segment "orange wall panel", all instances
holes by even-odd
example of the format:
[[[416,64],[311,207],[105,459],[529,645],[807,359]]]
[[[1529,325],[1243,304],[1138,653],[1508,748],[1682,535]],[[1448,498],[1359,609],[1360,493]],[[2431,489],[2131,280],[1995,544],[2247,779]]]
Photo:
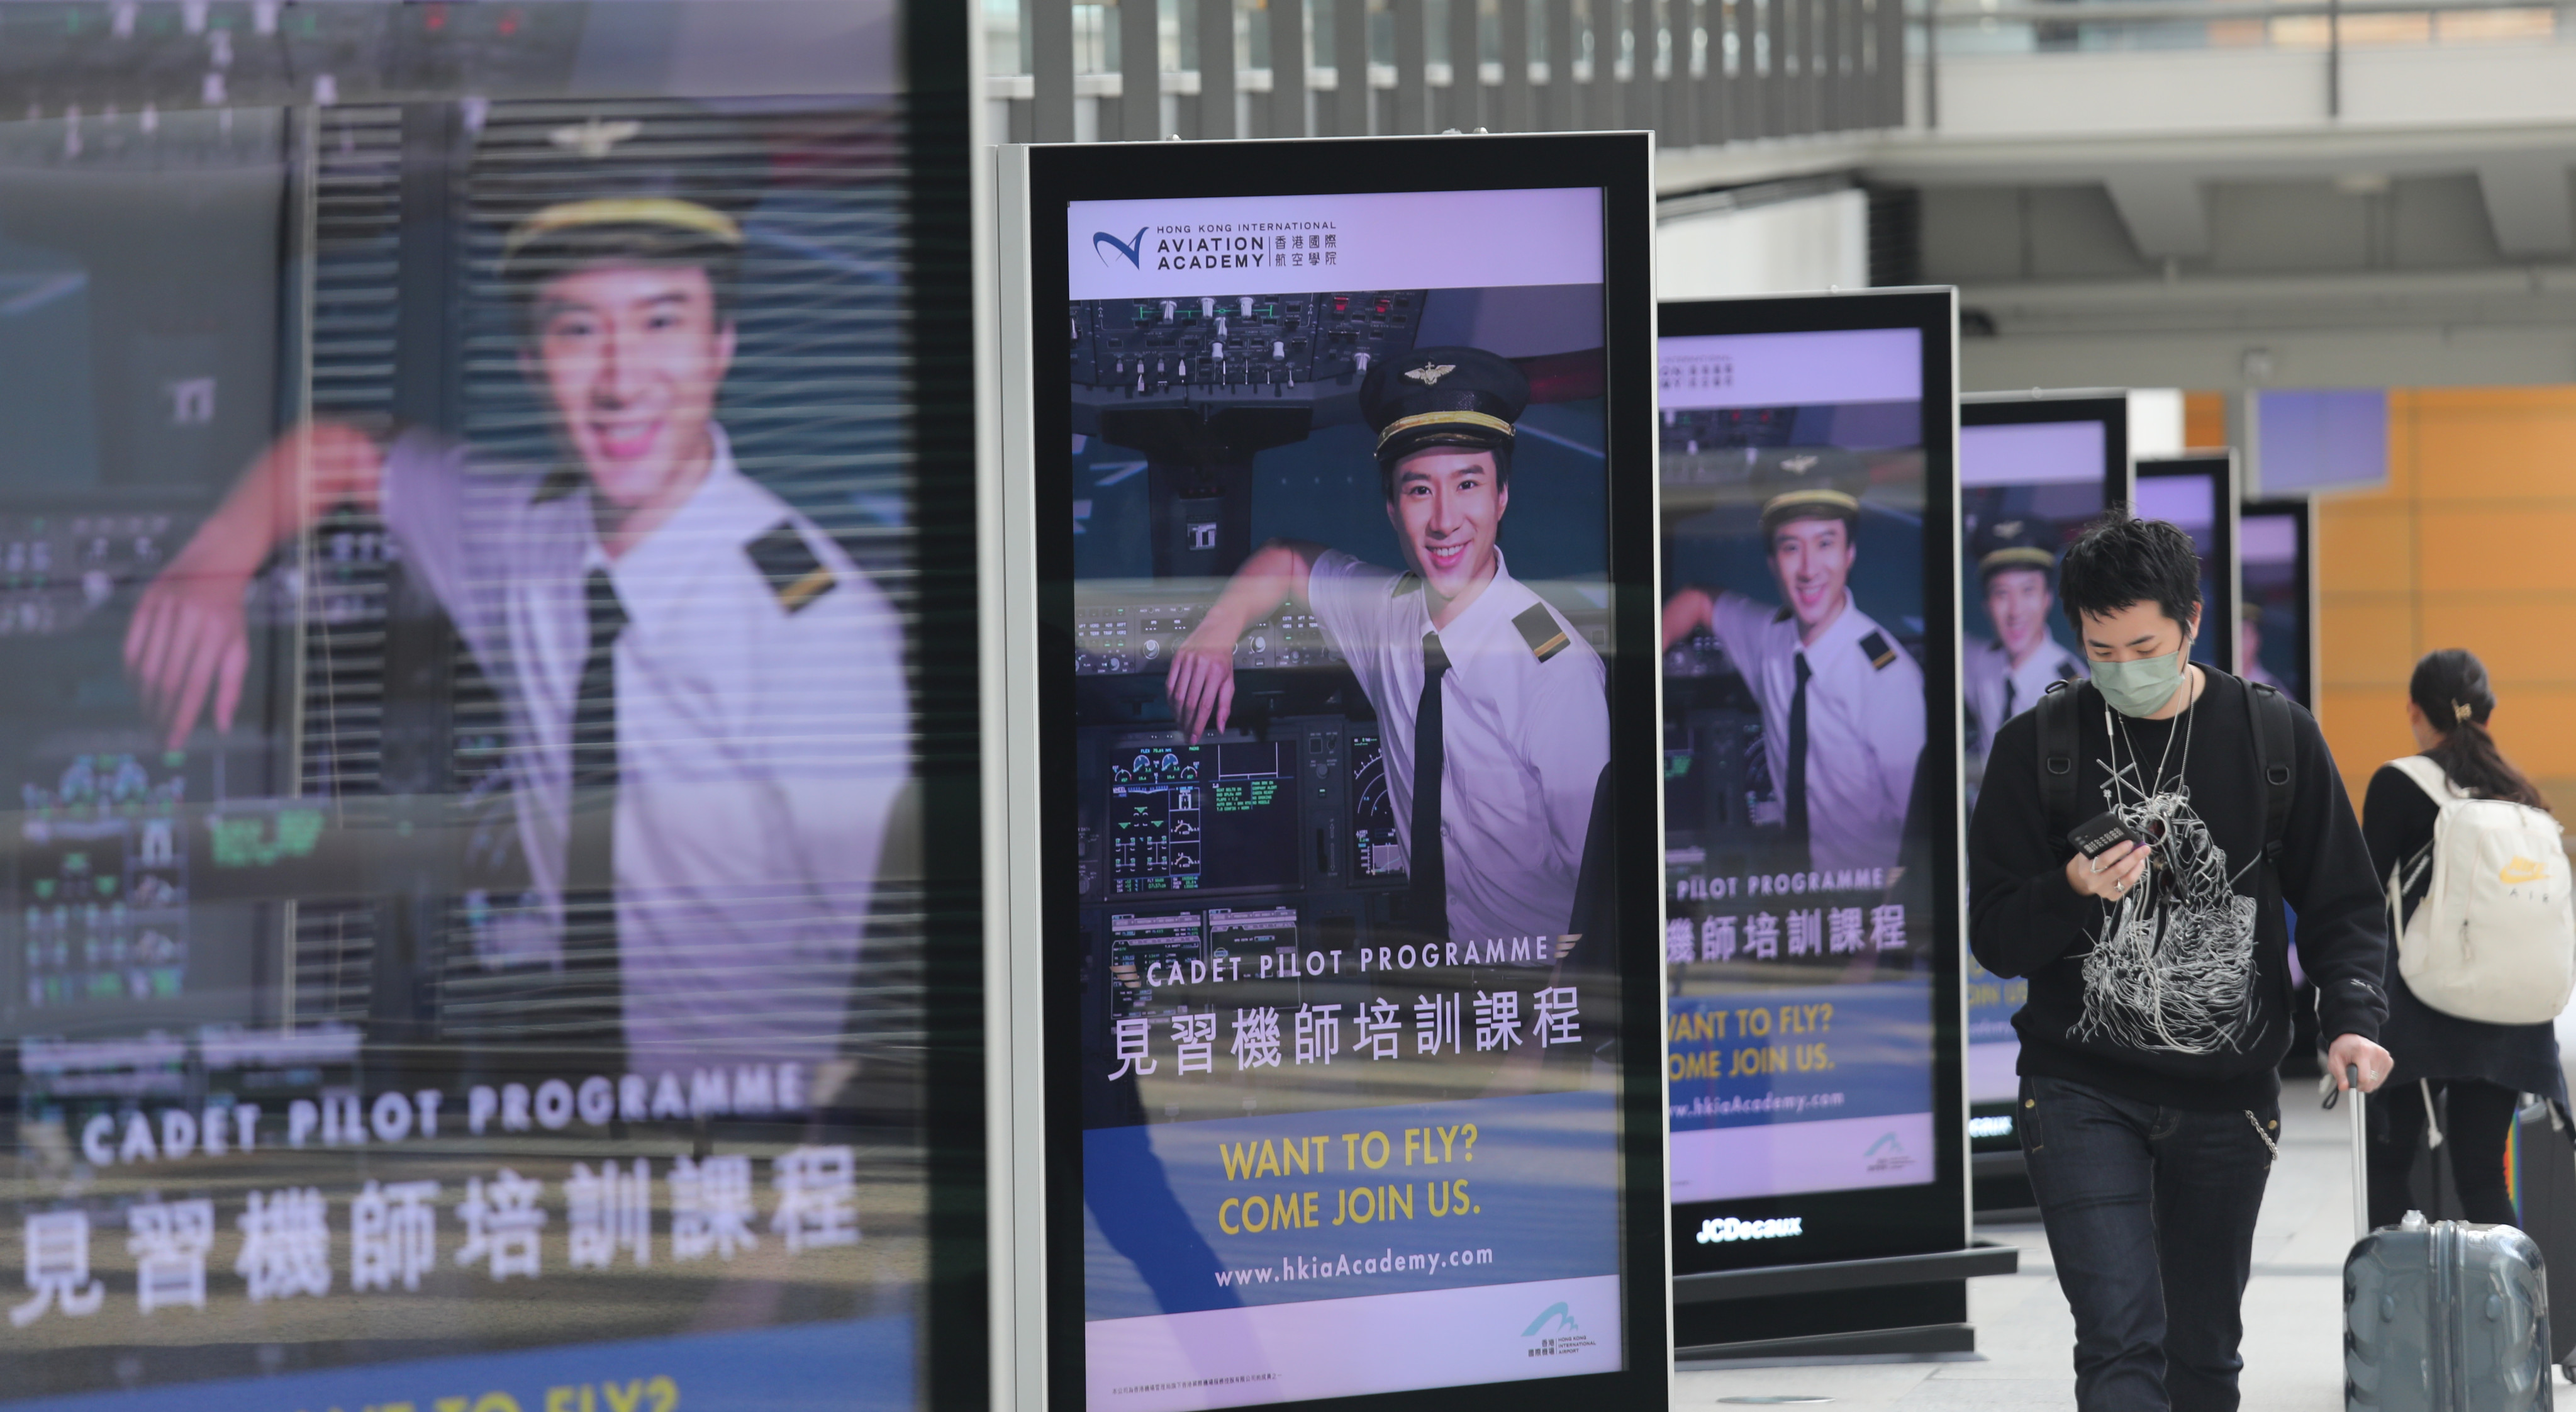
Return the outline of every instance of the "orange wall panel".
[[[2186,392],[2184,396],[2184,446],[2199,449],[2224,447],[2230,444],[2227,425],[2226,394],[2218,392]]]
[[[2382,491],[2324,499],[2318,503],[2320,716],[2347,781],[2356,793],[2379,762],[2412,749],[2403,725],[2403,687],[2415,657],[2432,648],[2465,647],[2486,661],[2499,699],[2497,736],[2508,752],[2576,819],[2576,658],[2566,646],[2576,619],[2576,387],[2392,391],[2389,476]]]
[[[2463,509],[2455,505],[2419,499],[2420,582],[2426,592],[2510,595],[2576,591],[2576,496],[2554,503],[2529,497],[2492,508]],[[2525,627],[2536,625],[2525,615]]]

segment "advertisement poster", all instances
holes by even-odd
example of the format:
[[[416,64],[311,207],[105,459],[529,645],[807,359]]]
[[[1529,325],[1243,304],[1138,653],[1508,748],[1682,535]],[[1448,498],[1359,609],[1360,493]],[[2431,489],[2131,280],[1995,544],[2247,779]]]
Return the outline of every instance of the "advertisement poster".
[[[1617,1372],[1623,1365],[1619,970],[1591,879],[1610,850],[1610,458],[1605,396],[1604,189],[1598,187],[1070,202],[1053,251],[1069,278],[1071,358],[1039,367],[1072,410],[1072,723],[1078,950],[1083,1397],[1090,1408],[1155,1412]]]
[[[2063,549],[2127,493],[2125,403],[2115,398],[2056,401],[1983,402],[1963,404],[1960,443],[1963,632],[1961,666],[1968,800],[1972,808],[1995,733],[2008,719],[2032,707],[2051,684],[2084,676],[2082,645],[2056,600],[2057,568]],[[1968,957],[1968,1093],[1972,1104],[2010,1101],[2016,1092],[2018,1043],[2009,1021],[2026,997],[2026,982],[1993,977]]]
[[[141,124],[0,123],[0,303],[27,295],[26,264],[69,260],[79,277],[36,298],[82,301],[101,350],[65,373],[82,391],[9,426],[54,472],[1,484],[1,758],[12,784],[0,960],[13,1162],[0,1180],[1,1401],[74,1410],[909,1408],[928,1403],[931,1148],[920,1094],[925,1056],[952,1056],[925,998],[940,945],[979,936],[973,866],[929,839],[921,793],[960,759],[927,760],[919,727],[946,654],[914,630],[921,594],[954,591],[920,531],[916,476],[959,476],[961,459],[914,437],[916,318],[955,312],[906,288],[919,201],[899,78],[870,94],[755,101],[513,99],[392,107],[171,111]],[[534,6],[516,84],[538,86],[563,16]],[[512,32],[457,11],[464,72]],[[875,54],[902,53],[885,6],[843,17]],[[0,368],[31,365],[30,327],[0,315]]]
[[[1661,338],[1661,372],[1669,1098],[1673,1204],[1703,1218],[1690,1244],[1706,1249],[1808,1234],[1797,1216],[1739,1220],[1742,1203],[1766,1198],[1921,1187],[1937,1180],[1935,1010],[1940,936],[1926,861],[1954,797],[1936,774],[1956,760],[1948,702],[1935,712],[1924,663],[1936,644],[1926,582],[1948,580],[1946,557],[1927,575],[1927,526],[1946,520],[1926,494],[1929,427],[1926,402],[1950,391],[1926,386],[1925,330],[1902,327]]]
[[[2173,522],[2190,536],[2201,559],[2202,622],[2192,650],[2192,660],[2220,668],[2236,660],[2238,610],[2236,556],[2236,476],[2232,452],[2140,461],[2137,466],[2135,512],[2140,517]]]
[[[2312,705],[2310,692],[2312,587],[2309,554],[2309,505],[2304,501],[2260,501],[2242,506],[2237,523],[2243,602],[2239,618],[2241,676],[2272,685],[2303,705]]]

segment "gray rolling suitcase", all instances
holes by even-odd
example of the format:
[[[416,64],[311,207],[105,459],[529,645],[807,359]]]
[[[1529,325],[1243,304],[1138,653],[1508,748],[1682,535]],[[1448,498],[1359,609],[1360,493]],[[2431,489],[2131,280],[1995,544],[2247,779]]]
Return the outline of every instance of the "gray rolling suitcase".
[[[2356,1240],[2344,1266],[2346,1399],[2348,1412],[2522,1412],[2553,1407],[2551,1344],[2543,1260],[2538,1246],[2518,1228],[2428,1220],[2413,1212],[2399,1226],[2367,1230],[2367,1177],[2363,1095],[2351,1092]]]

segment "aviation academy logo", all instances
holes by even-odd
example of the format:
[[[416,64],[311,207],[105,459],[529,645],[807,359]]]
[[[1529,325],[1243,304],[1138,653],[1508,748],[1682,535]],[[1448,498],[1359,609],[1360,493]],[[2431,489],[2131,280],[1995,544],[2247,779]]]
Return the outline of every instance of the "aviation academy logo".
[[[1104,268],[1115,270],[1114,260],[1122,260],[1134,270],[1160,274],[1207,270],[1274,271],[1339,266],[1342,234],[1330,218],[1312,217],[1282,220],[1186,222],[1144,226],[1125,239],[1108,230],[1095,230],[1089,240],[1095,257]]]
[[[1134,236],[1123,242],[1107,232],[1095,232],[1091,240],[1095,253],[1105,267],[1108,262],[1108,251],[1114,251],[1134,268],[1141,268],[1140,255],[1147,229],[1141,226]]]
[[[1594,1340],[1581,1332],[1567,1302],[1559,1301],[1542,1310],[1521,1333],[1526,1357],[1537,1358],[1571,1355],[1594,1347]]]

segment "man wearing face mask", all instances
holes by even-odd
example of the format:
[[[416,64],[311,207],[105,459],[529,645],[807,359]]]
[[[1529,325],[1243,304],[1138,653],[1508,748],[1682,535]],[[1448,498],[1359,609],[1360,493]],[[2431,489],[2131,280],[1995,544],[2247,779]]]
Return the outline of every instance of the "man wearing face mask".
[[[2392,1063],[2375,1038],[2386,1012],[2383,905],[2360,831],[2316,722],[2296,705],[2256,703],[2240,679],[2188,661],[2200,620],[2198,557],[2187,534],[2166,522],[2116,518],[2087,531],[2061,559],[2060,601],[2081,639],[2091,678],[1999,729],[1970,827],[1971,950],[1992,973],[2029,979],[2029,1000],[2013,1019],[2020,1038],[2018,1127],[2061,1284],[2075,1315],[2078,1406],[2086,1411],[2237,1408],[2241,1311],[2255,1220],[2279,1135],[2278,1067],[2293,1034],[2283,901],[2297,910],[2301,959],[2316,981],[2330,1070],[2375,1089]],[[2070,708],[2076,822],[2061,826],[2043,784],[2045,715]],[[2288,813],[2277,833],[2266,827],[2270,798],[2257,707],[2289,713]],[[2103,810],[2145,844],[2121,841],[2088,858],[2067,836]]]

